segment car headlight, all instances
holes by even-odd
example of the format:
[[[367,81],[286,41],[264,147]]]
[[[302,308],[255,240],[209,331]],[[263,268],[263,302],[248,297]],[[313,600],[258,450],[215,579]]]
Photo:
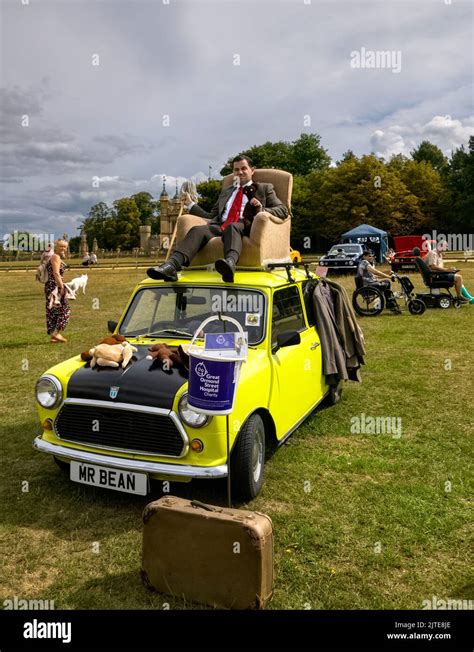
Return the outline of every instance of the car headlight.
[[[61,382],[55,377],[50,375],[46,375],[39,378],[36,384],[36,398],[38,402],[42,407],[51,409],[58,405],[61,402],[63,394]]]
[[[196,412],[188,405],[187,398],[187,393],[184,393],[180,399],[178,405],[178,412],[180,417],[185,424],[191,427],[196,428],[201,428],[208,424],[212,417],[209,415],[203,414]]]

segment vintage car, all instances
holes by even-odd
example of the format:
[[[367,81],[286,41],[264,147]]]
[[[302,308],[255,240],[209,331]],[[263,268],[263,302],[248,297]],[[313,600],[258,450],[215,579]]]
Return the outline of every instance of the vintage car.
[[[363,246],[360,244],[354,244],[340,244],[334,245],[326,255],[320,258],[319,265],[328,269],[328,271],[346,273],[356,271],[363,252]]]
[[[398,236],[394,237],[394,242],[395,250],[389,261],[393,272],[408,271],[417,271],[416,260],[413,250],[416,246],[420,249],[423,260],[427,255],[432,241],[426,241],[421,235],[411,235],[409,236]]]
[[[293,264],[301,263],[302,261],[302,257],[300,251],[296,250],[291,247],[290,248],[290,257]]]
[[[81,483],[145,495],[150,489],[149,478],[173,481],[189,481],[194,478],[219,478],[228,476],[226,437],[226,416],[211,416],[194,411],[188,404],[188,371],[178,367],[165,370],[157,360],[147,359],[148,347],[159,342],[175,345],[188,343],[206,317],[220,312],[236,319],[248,334],[248,359],[242,365],[233,411],[229,418],[232,493],[245,501],[256,497],[262,485],[265,457],[291,434],[325,397],[333,404],[339,399],[341,390],[339,386],[329,388],[322,373],[320,341],[313,316],[311,298],[313,281],[310,272],[288,266],[267,271],[237,271],[234,284],[224,284],[217,272],[197,269],[184,271],[175,283],[145,279],[135,288],[119,322],[109,322],[109,331],[124,335],[138,350],[126,368],[92,367],[78,355],[50,368],[37,381],[36,392],[42,431],[33,442],[36,450],[52,455],[59,465],[69,469],[70,479]],[[211,322],[208,332],[218,332],[223,322]]]

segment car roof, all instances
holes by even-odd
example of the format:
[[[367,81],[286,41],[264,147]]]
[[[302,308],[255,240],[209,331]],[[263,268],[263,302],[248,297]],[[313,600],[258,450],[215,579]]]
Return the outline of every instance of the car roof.
[[[282,286],[288,285],[288,278],[286,270],[283,267],[272,270],[237,270],[235,274],[233,284],[225,284],[222,280],[221,276],[215,271],[209,271],[206,269],[183,269],[179,274],[177,283],[171,283],[171,285],[177,285],[182,284],[213,285],[230,288],[236,286],[254,288],[276,288]],[[302,269],[291,267],[291,275],[295,281],[300,282],[307,279],[306,272]],[[140,288],[152,286],[170,285],[170,283],[162,281],[156,281],[152,279],[146,278],[139,283]],[[315,277],[314,273],[311,274]]]

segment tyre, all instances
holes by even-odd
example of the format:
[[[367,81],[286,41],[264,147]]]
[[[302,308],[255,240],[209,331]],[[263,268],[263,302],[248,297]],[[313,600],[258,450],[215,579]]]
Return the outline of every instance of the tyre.
[[[381,292],[377,289],[370,286],[358,288],[353,294],[352,301],[353,308],[359,316],[377,316],[384,310],[384,298]]]
[[[457,309],[461,308],[461,303],[458,298],[454,299],[453,300],[453,306],[456,310]]]
[[[231,473],[232,493],[245,501],[251,500],[257,496],[263,484],[265,453],[265,428],[263,420],[258,414],[253,414],[245,423],[239,433],[238,438],[231,455]]]
[[[409,312],[413,315],[421,315],[425,312],[426,308],[426,306],[422,300],[417,299],[413,299],[408,302],[408,308]]]
[[[438,307],[442,309],[446,309],[450,308],[452,302],[451,298],[447,295],[441,295],[438,299]]]

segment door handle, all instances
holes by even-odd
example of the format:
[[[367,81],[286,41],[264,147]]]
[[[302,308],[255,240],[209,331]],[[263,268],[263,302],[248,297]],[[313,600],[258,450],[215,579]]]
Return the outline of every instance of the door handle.
[[[321,344],[318,342],[313,343],[310,347],[310,350],[314,350]]]

